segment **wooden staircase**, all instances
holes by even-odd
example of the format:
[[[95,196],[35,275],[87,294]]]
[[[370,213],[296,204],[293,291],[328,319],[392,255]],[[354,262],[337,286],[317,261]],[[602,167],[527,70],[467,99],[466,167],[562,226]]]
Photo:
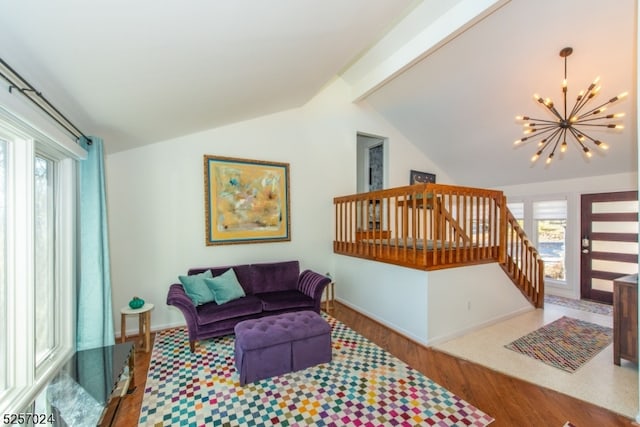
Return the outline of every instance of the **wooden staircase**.
[[[334,253],[363,258],[424,270],[431,270],[494,262],[498,262],[504,271],[523,294],[536,308],[544,305],[544,273],[543,262],[539,254],[506,206],[506,198],[501,191],[429,183],[376,191],[334,198],[335,224]]]

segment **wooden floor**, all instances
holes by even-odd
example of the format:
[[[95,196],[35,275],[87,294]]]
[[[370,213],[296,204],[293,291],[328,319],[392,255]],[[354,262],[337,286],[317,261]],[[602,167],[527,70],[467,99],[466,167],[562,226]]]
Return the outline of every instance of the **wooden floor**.
[[[490,427],[536,426],[545,427],[562,427],[567,420],[579,427],[592,427],[639,426],[631,420],[604,409],[551,390],[505,375],[481,366],[420,345],[392,331],[380,324],[336,302],[336,306],[331,315],[336,318],[436,382],[495,418]],[[135,373],[137,388],[133,393],[125,398],[121,404],[115,425],[119,427],[137,425],[151,353],[137,352]]]

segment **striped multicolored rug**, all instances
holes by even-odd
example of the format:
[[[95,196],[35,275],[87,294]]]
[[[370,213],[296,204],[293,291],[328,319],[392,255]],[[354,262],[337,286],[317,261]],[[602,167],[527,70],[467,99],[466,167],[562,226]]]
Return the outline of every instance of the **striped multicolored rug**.
[[[552,304],[579,310],[608,316],[612,316],[613,310],[613,306],[586,300],[579,300],[558,296],[545,294],[544,304]]]
[[[138,424],[144,426],[273,426],[485,426],[493,422],[492,418],[407,365],[333,318],[324,315],[332,327],[333,361],[329,363],[241,386],[234,365],[234,337],[231,335],[198,343],[195,354],[190,353],[186,331],[182,328],[159,332],[156,336]]]
[[[570,373],[574,372],[612,342],[613,330],[607,327],[565,316],[532,332],[506,345],[506,348],[528,356]]]

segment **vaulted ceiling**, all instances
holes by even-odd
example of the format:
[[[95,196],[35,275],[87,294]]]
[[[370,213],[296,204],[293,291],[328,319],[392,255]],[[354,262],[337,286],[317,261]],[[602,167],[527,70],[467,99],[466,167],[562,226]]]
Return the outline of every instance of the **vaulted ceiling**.
[[[110,153],[304,105],[336,75],[354,87],[354,102],[367,102],[462,185],[490,186],[637,171],[636,98],[636,1],[620,0],[605,5],[600,0],[461,0],[445,2],[434,0],[255,0],[170,2],[153,0],[41,1],[26,0],[0,3],[0,56],[43,92],[86,133],[103,136]],[[560,102],[563,63],[557,52],[567,45],[575,50],[568,62],[569,96],[571,100],[599,74],[604,98],[629,90],[631,96],[617,108],[626,112],[624,132],[608,132],[601,136],[612,148],[587,161],[575,147],[548,166],[528,162],[536,148],[511,146],[522,130],[514,120],[515,114],[546,115],[530,96],[536,92]]]

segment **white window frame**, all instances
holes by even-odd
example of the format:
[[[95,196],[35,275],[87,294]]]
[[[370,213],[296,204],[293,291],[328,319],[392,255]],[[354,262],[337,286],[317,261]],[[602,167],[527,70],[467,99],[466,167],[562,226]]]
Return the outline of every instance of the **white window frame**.
[[[568,232],[568,225],[570,220],[568,214],[568,203],[566,199],[561,199],[555,198],[553,199],[536,200],[532,201],[532,211],[534,212],[532,216],[532,233],[531,237],[536,247],[540,246],[538,230],[538,221],[545,220],[535,216],[535,207],[533,207],[536,203],[559,202],[564,202],[565,206],[565,215],[564,219],[565,223],[564,238],[565,251],[563,265],[564,263],[564,273],[565,277],[564,280],[553,279],[545,275],[545,283],[553,283],[560,286],[566,286],[568,282],[567,279],[567,263],[569,255],[567,250]],[[561,219],[559,218],[554,218],[554,220]]]
[[[533,242],[536,237],[535,222],[533,215],[533,203],[547,201],[565,200],[567,204],[567,225],[565,237],[565,281],[561,281],[545,278],[545,287],[555,290],[554,294],[575,298],[579,297],[580,286],[579,257],[579,246],[578,246],[580,222],[579,201],[579,194],[575,193],[554,193],[554,194],[520,196],[508,196],[508,203],[523,203],[524,229],[526,234]]]
[[[76,162],[86,156],[86,152],[71,141],[50,137],[0,104],[0,134],[8,142],[7,169],[7,288],[6,321],[5,366],[0,368],[7,372],[7,388],[0,391],[0,413],[13,413],[24,412],[61,365],[66,362],[74,351],[75,323],[75,306],[76,174]],[[33,194],[34,170],[34,159],[37,153],[41,153],[56,162],[55,184],[60,191],[56,191],[56,237],[55,241],[56,261],[56,313],[57,345],[51,355],[36,369],[35,353],[34,238]]]
[[[3,230],[3,238],[0,242],[2,246],[1,264],[0,273],[0,280],[2,284],[0,288],[0,306],[2,309],[0,312],[0,342],[6,342],[6,323],[8,319],[6,309],[7,304],[6,301],[6,285],[7,281],[6,268],[7,255],[8,249],[6,243],[7,224],[6,217],[6,212],[9,207],[6,198],[6,177],[1,180],[4,182],[0,191],[5,194],[5,200],[2,201],[4,206],[1,209],[5,210],[4,219],[0,223]],[[0,396],[5,389],[7,384],[6,380],[8,373],[6,360],[7,354],[6,347],[0,345],[0,379]],[[0,144],[7,147],[2,150],[8,152],[8,144],[0,133]],[[8,174],[8,155],[4,155],[4,164],[5,174]]]

